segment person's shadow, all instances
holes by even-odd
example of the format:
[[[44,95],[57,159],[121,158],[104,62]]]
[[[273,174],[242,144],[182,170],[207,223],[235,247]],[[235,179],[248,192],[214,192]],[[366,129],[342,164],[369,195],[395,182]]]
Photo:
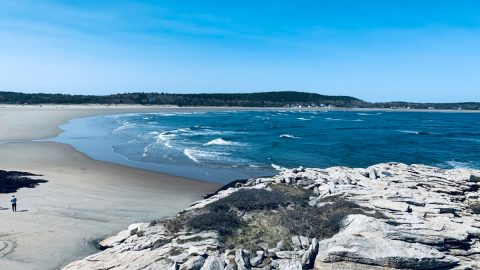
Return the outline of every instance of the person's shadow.
[[[0,210],[7,210],[11,208],[8,208],[0,207]]]
[[[26,209],[17,211],[18,212],[28,212],[30,210],[24,210]]]

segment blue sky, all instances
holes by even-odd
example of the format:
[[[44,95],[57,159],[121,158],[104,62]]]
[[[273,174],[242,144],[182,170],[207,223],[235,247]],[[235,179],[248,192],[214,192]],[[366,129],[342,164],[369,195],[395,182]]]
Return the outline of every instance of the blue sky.
[[[282,90],[307,91],[335,95],[349,95],[370,101],[384,101],[401,100],[427,102],[480,101],[480,1],[456,0],[417,1],[405,0],[268,1],[186,1],[97,1],[1,0],[0,5],[0,89],[13,91],[100,94],[130,91],[207,92],[239,92]]]

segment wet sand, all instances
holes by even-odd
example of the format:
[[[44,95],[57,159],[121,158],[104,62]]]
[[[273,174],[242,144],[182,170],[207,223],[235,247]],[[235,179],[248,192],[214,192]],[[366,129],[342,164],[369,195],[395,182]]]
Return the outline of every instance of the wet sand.
[[[38,142],[30,141],[57,135],[61,130],[57,127],[72,118],[92,116],[100,114],[178,110],[174,108],[131,106],[113,107],[105,106],[51,106],[42,107],[0,106],[0,170],[15,170],[41,174],[41,178],[50,181],[35,188],[24,188],[15,193],[18,199],[17,213],[11,213],[9,201],[12,194],[0,194],[0,269],[20,270],[39,269],[56,269],[69,262],[95,252],[93,241],[114,234],[135,222],[149,222],[154,219],[172,216],[206,194],[218,188],[218,185],[94,160],[76,151],[69,145],[51,142]]]

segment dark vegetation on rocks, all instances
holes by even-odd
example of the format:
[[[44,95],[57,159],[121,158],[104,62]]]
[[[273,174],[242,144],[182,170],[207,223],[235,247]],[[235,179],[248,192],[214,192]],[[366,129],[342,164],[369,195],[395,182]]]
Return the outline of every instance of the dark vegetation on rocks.
[[[300,235],[320,239],[331,237],[340,230],[340,221],[348,215],[365,213],[364,209],[354,203],[339,197],[333,197],[327,200],[323,206],[319,207],[308,206],[308,200],[312,194],[311,190],[280,184],[271,184],[268,189],[241,189],[224,198],[210,204],[202,210],[186,212],[167,222],[166,227],[173,232],[177,232],[185,228],[193,233],[213,230],[218,232],[226,247],[242,247],[251,251],[257,250],[261,247],[274,247],[278,242],[283,241],[287,249],[292,246],[291,239],[293,235]]]
[[[219,210],[216,211],[211,211],[194,216],[187,220],[186,224],[188,228],[198,231],[217,230],[221,236],[225,236],[233,234],[236,230],[244,224],[239,217],[235,213]]]
[[[339,232],[341,228],[340,223],[342,219],[351,214],[361,214],[365,212],[356,204],[350,201],[342,200],[316,208],[312,207],[297,207],[294,209],[284,211],[280,216],[280,223],[287,228],[292,235],[302,235],[311,238],[315,238],[319,239],[328,238]]]
[[[480,203],[474,203],[470,205],[470,208],[474,214],[480,214]]]
[[[49,181],[40,179],[33,179],[29,177],[34,176],[41,176],[26,172],[12,171],[8,171],[0,170],[0,193],[13,193],[17,191],[21,188],[33,188],[37,187],[41,183],[45,183]]]
[[[213,211],[228,210],[232,209],[240,211],[268,210],[272,210],[294,204],[298,201],[298,197],[289,196],[282,192],[274,190],[270,191],[262,189],[255,190],[249,189],[244,189],[236,192],[225,198],[223,198],[209,205],[209,209]]]
[[[359,168],[332,167],[327,169],[309,168],[298,168],[280,171],[276,176],[252,179],[193,204],[172,220],[132,224],[125,230],[100,242],[107,250],[70,264],[65,270],[122,269],[140,270],[145,269],[247,270],[268,269],[275,270],[348,269],[480,269],[480,232],[479,199],[480,171],[459,169],[445,170],[429,166],[394,163],[382,163],[364,169]]]

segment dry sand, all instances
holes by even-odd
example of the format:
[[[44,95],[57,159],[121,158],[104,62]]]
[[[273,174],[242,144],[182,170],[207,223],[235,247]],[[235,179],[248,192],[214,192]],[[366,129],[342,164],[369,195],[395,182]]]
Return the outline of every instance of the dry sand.
[[[108,113],[161,111],[178,109],[154,107],[130,106],[52,106],[39,107],[31,106],[0,106],[0,142],[7,142],[0,145],[0,170],[14,170],[25,171],[43,175],[41,178],[50,181],[32,189],[22,188],[15,194],[18,198],[18,213],[11,213],[9,202],[11,194],[0,194],[0,269],[19,270],[40,269],[56,269],[69,262],[95,252],[92,242],[100,238],[114,234],[135,222],[148,222],[154,219],[173,215],[200,198],[206,193],[217,189],[218,185],[93,160],[78,152],[68,145],[50,142],[33,142],[29,140],[53,136],[59,132],[58,126],[70,119]]]

